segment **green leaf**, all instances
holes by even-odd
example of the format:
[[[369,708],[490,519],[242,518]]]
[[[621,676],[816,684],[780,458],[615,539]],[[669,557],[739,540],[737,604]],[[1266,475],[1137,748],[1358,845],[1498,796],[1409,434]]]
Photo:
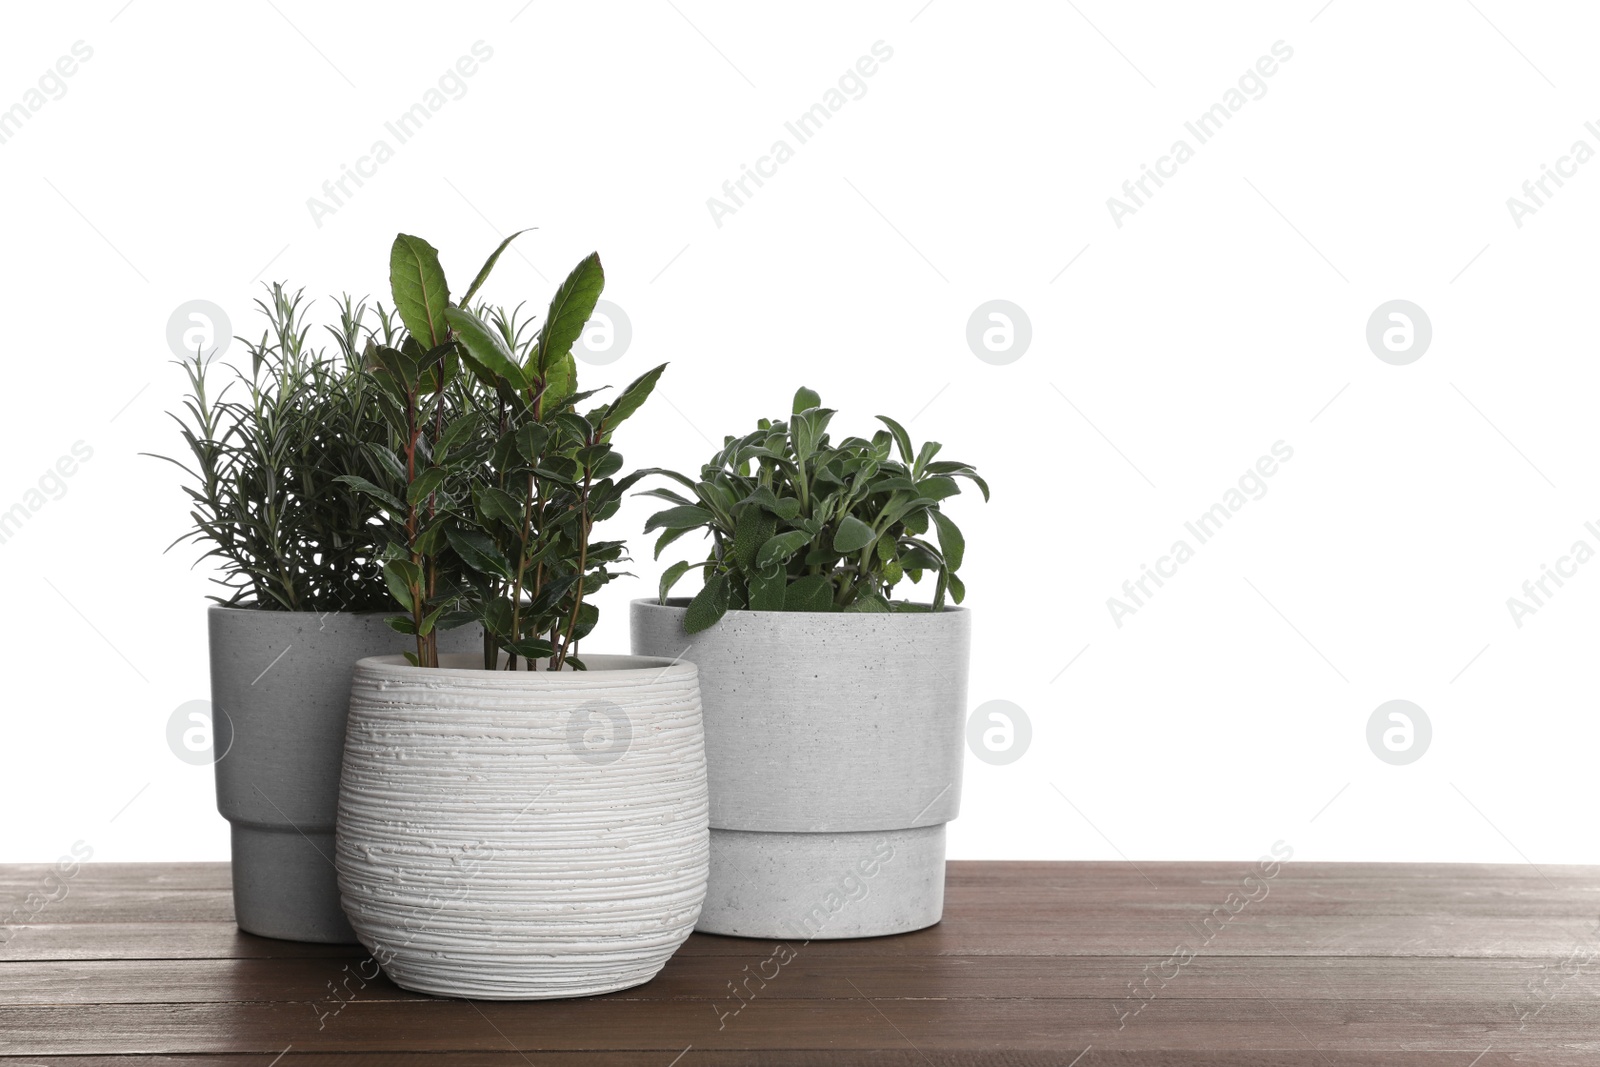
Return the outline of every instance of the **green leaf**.
[[[763,611],[781,611],[785,609],[786,589],[788,582],[787,574],[782,566],[774,566],[757,573],[749,579],[750,610]]]
[[[558,289],[550,304],[545,323],[539,335],[537,368],[540,374],[548,378],[553,362],[567,355],[591,316],[604,286],[604,274],[598,253],[592,253],[575,267]],[[567,393],[574,391],[568,386]]]
[[[733,557],[740,567],[747,570],[753,566],[758,550],[775,534],[777,519],[760,507],[747,505],[740,510],[735,521],[735,534],[733,550]]]
[[[956,524],[937,510],[928,511],[936,527],[940,549],[948,568],[952,571],[959,569],[964,555],[964,537]]]
[[[445,613],[435,624],[435,629],[442,631],[452,630],[476,621],[477,617],[472,611],[457,609]]]
[[[448,286],[436,250],[426,240],[400,233],[394,241],[391,251],[390,276],[392,296],[401,319],[413,338],[426,349],[431,349],[445,342],[449,328],[444,313],[449,304]]]
[[[843,609],[847,612],[860,613],[887,613],[891,611],[890,605],[875,591],[864,589],[859,592],[854,600]]]
[[[821,407],[820,397],[818,393],[806,387],[801,387],[796,393],[793,400],[792,413],[799,414],[812,408]]]
[[[519,455],[531,466],[539,463],[548,441],[550,431],[544,426],[535,422],[526,422],[514,431],[514,442]]]
[[[396,515],[404,515],[408,510],[405,504],[390,493],[365,478],[352,475],[340,475],[332,480],[349,486],[359,492],[375,499]]]
[[[684,622],[686,632],[693,634],[709,628],[721,619],[729,607],[729,582],[726,575],[718,574],[708,578],[702,590],[694,597],[686,611]]]
[[[892,528],[894,524],[937,502],[931,498],[919,496],[904,500],[891,500],[879,517],[886,530]],[[922,523],[922,528],[926,529],[926,524]]]
[[[872,485],[872,491],[876,493],[909,491],[915,492],[918,484],[908,477],[901,476],[878,478]]]
[[[558,434],[558,440],[564,444],[576,447],[589,444],[595,432],[594,427],[587,419],[573,411],[563,411],[553,414],[547,409],[546,418]]]
[[[384,581],[391,594],[404,611],[415,614],[416,605],[412,586],[420,586],[421,576],[419,568],[409,561],[395,560],[386,563],[382,569]]]
[[[849,554],[857,552],[871,544],[877,537],[871,526],[852,515],[846,515],[840,522],[833,539],[833,550],[841,554]]]
[[[454,340],[447,340],[422,354],[418,362],[419,367],[418,386],[421,392],[430,394],[439,392],[453,380],[458,368],[457,346]],[[407,338],[407,346],[411,345],[411,339]]]
[[[650,395],[667,364],[662,364],[640,376],[626,387],[616,401],[606,409],[604,424],[605,431],[610,432],[639,409]]]
[[[692,507],[692,502],[682,495],[672,490],[664,488],[656,488],[639,492],[633,495],[641,497],[654,497],[667,500],[673,503]]]
[[[461,308],[451,307],[444,310],[444,318],[455,330],[461,343],[470,357],[469,364],[487,370],[492,376],[505,379],[517,391],[526,390],[527,379],[501,334],[471,312]],[[493,386],[495,381],[491,380],[486,383]]]
[[[454,419],[446,428],[444,433],[435,447],[435,458],[442,461],[449,451],[473,435],[479,424],[479,418],[476,413],[470,412]]]
[[[737,460],[731,465],[741,468],[752,459],[760,459],[764,467],[771,466],[787,472],[797,471],[795,463],[786,456],[764,446],[756,445],[747,445],[739,449]]]
[[[763,544],[758,554],[756,562],[758,569],[765,570],[775,564],[784,563],[811,540],[812,534],[802,530],[793,530],[773,536]]]
[[[431,466],[423,471],[408,488],[407,495],[408,502],[414,506],[420,505],[435,493],[446,478],[447,472],[443,467]]]
[[[489,537],[480,531],[464,529],[452,525],[445,528],[445,535],[451,546],[468,566],[481,573],[510,580],[514,579],[513,569]]]
[[[920,477],[927,465],[942,447],[937,441],[926,441],[922,446],[913,465],[913,477]]]
[[[424,617],[421,626],[417,629],[420,635],[425,636],[433,632],[440,617],[445,610],[447,605],[441,605]]]
[[[921,496],[937,501],[959,494],[960,489],[954,479],[946,476],[935,476],[920,480],[917,484],[917,493]]]
[[[909,464],[913,463],[913,452],[909,435],[905,429],[897,422],[889,417],[880,415],[876,417],[887,426],[893,435],[901,455],[905,463]]]
[[[793,417],[791,421],[791,437],[796,462],[803,464],[814,454],[820,445],[828,424],[835,413],[832,409],[814,408],[805,413]]]
[[[469,307],[473,297],[486,280],[492,269],[501,255],[515,238],[523,233],[528,232],[535,228],[528,228],[516,232],[505,238],[488,258],[467,290],[461,297],[458,302],[461,307]]]
[[[962,603],[965,597],[965,589],[964,585],[954,572],[947,572],[946,576],[953,601],[957,604]]]
[[[661,552],[674,541],[693,531],[696,527],[685,527],[676,529],[667,529],[657,540],[654,550],[654,558],[659,559]]]
[[[474,495],[475,506],[480,515],[488,519],[503,521],[516,527],[520,527],[524,516],[523,504],[506,491],[490,486],[475,490]]]
[[[520,656],[527,661],[539,661],[547,659],[553,654],[553,649],[549,642],[537,638],[503,642],[503,646],[507,651]]]
[[[831,580],[826,575],[809,575],[791,582],[786,590],[784,610],[820,612],[832,610],[834,589]]]
[[[579,605],[576,623],[573,633],[573,641],[579,641],[593,631],[599,620],[599,607],[591,602],[585,601]]]
[[[659,586],[659,602],[664,605],[667,601],[671,590],[684,574],[695,565],[687,561],[680,561],[670,566],[662,575]]]
[[[933,547],[925,542],[917,540],[907,540],[900,558],[906,569],[943,569],[946,565],[941,553],[935,551]]]
[[[712,512],[698,506],[680,506],[658,512],[649,519],[644,529],[645,534],[662,527],[668,530],[686,530],[712,522]]]
[[[678,472],[660,468],[643,468],[634,473],[641,477],[658,475],[668,477],[676,481],[681,485],[691,490],[695,489],[697,484],[694,480]]]
[[[444,526],[444,520],[440,519],[423,529],[417,536],[412,545],[412,551],[419,557],[433,556],[442,551],[446,544]]]
[[[415,386],[420,371],[416,363],[404,355],[399,349],[386,345],[379,345],[369,341],[364,356],[364,365],[371,370],[382,371],[409,389]]]
[[[547,415],[571,400],[576,386],[577,370],[574,358],[570,351],[552,359],[545,374],[545,389],[541,397],[541,411]]]
[[[972,481],[980,488],[985,501],[989,500],[990,494],[988,485],[982,478],[978,476],[970,464],[956,461],[937,461],[927,465],[926,473],[935,474],[949,474],[959,477],[966,477]]]

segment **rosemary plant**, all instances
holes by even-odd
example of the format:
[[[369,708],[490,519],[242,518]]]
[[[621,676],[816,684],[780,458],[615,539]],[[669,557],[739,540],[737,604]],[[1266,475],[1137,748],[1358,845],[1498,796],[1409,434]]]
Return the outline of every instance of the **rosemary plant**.
[[[340,481],[347,475],[388,481],[385,472],[374,467],[367,443],[385,427],[359,360],[370,312],[365,302],[341,299],[338,324],[326,326],[332,346],[311,345],[310,305],[301,290],[291,293],[280,283],[268,286],[268,298],[255,302],[268,322],[258,342],[248,342],[249,366],[207,365],[199,356],[183,362],[190,386],[181,415],[173,414],[187,448],[187,462],[160,455],[185,471],[194,528],[172,543],[194,542],[206,547],[199,560],[216,559],[226,594],[212,597],[221,604],[287,611],[372,611],[385,605],[388,596],[376,561],[375,504]]]

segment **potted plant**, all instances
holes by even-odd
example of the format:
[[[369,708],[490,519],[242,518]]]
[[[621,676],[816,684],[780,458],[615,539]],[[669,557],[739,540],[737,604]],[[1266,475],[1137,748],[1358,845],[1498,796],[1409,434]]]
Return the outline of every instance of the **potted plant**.
[[[356,939],[341,910],[331,855],[350,676],[356,659],[398,650],[403,640],[376,612],[388,602],[373,532],[377,506],[339,480],[347,474],[392,483],[390,472],[374,465],[367,444],[384,426],[358,361],[372,318],[367,303],[342,299],[331,350],[310,343],[309,305],[302,294],[275,283],[257,304],[268,321],[260,340],[249,345],[249,366],[213,368],[198,354],[184,365],[191,389],[177,420],[187,449],[186,461],[170,460],[185,471],[194,529],[173,543],[196,541],[223,570],[208,621],[217,804],[231,826],[232,879],[237,922],[248,933],[303,941],[352,942]],[[450,649],[475,647],[478,635],[461,630],[444,638]]]
[[[650,519],[645,531],[661,530],[655,553],[694,530],[709,532],[711,552],[705,561],[673,563],[661,579],[659,600],[632,602],[631,628],[634,653],[679,656],[699,666],[706,723],[712,853],[708,892],[698,929],[718,934],[808,939],[875,936],[930,926],[942,917],[945,825],[959,809],[970,624],[958,571],[964,552],[964,537],[942,508],[965,477],[989,492],[970,464],[934,458],[941,447],[932,441],[915,450],[904,427],[888,417],[874,437],[830,441],[827,430],[833,415],[810,389],[800,389],[788,420],[761,420],[755,432],[726,442],[695,479],[665,471],[688,491],[649,490],[673,505]],[[691,600],[668,599],[674,584],[691,569],[703,572],[704,586]],[[895,600],[896,586],[932,577],[928,603]]]
[[[530,999],[596,994],[647,982],[693,929],[704,894],[709,850],[701,702],[695,666],[663,657],[579,656],[579,645],[599,618],[592,598],[626,558],[626,543],[592,536],[641,474],[623,476],[612,434],[648,398],[664,367],[657,367],[583,414],[572,350],[605,283],[598,255],[585,258],[558,289],[538,330],[516,312],[471,303],[509,237],[459,298],[453,298],[434,248],[419,238],[401,234],[391,250],[391,281],[402,334],[369,346],[366,361],[379,406],[398,443],[379,463],[402,481],[394,491],[358,474],[340,480],[378,503],[384,580],[401,613],[390,622],[414,641],[406,653],[360,660],[352,684],[335,853],[344,906],[358,936],[397,985],[418,991],[471,998]],[[485,643],[470,656],[444,653],[435,640],[441,626],[468,620],[481,624]]]

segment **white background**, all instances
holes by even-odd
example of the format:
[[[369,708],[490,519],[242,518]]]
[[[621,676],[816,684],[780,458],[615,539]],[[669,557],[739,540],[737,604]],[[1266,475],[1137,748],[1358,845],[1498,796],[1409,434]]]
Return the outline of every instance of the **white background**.
[[[175,759],[164,736],[173,709],[208,694],[204,618],[209,575],[190,548],[162,551],[185,527],[185,502],[168,467],[138,454],[181,447],[168,417],[185,386],[164,337],[174,307],[201,298],[226,308],[236,333],[260,333],[251,305],[266,280],[384,296],[389,242],[400,229],[435,242],[458,287],[511,229],[537,226],[503,262],[486,295],[541,306],[570,265],[595,248],[635,331],[629,352],[585,381],[616,384],[670,360],[660,391],[618,442],[630,461],[695,469],[718,439],[785,411],[796,385],[816,387],[848,432],[890,413],[988,475],[994,502],[967,495],[947,507],[968,532],[967,602],[976,612],[971,701],[1013,700],[1033,722],[1031,749],[1006,767],[968,759],[964,806],[949,839],[953,858],[1252,858],[1283,837],[1302,859],[1593,862],[1597,564],[1590,564],[1517,628],[1505,603],[1597,521],[1593,258],[1600,162],[1582,168],[1519,229],[1505,203],[1600,119],[1596,13],[1585,5],[1353,0],[1226,4],[823,4],[792,11],[690,0],[595,5],[206,3],[107,0],[12,8],[0,47],[0,108],[16,103],[79,40],[94,53],[0,150],[6,316],[3,511],[80,439],[94,456],[1,550],[5,695],[0,861],[50,860],[81,839],[105,860],[226,858],[209,769]],[[1136,614],[1115,625],[1105,603],[1281,439],[1294,458]],[[396,156],[319,226],[306,202],[359,157],[479,39],[494,55]],[[1368,315],[1389,299],[1414,300],[1432,319],[1432,347],[1407,367],[1380,362],[1364,340]],[[1391,767],[1367,748],[1368,715],[1396,697],[1426,709],[1434,740],[1417,763]],[[981,363],[964,339],[969,314],[996,297],[1026,309],[1034,339],[1011,365]],[[608,589],[597,648],[626,646],[626,598],[649,594],[660,571],[638,531],[651,502],[635,501],[612,530],[635,541],[639,578]],[[1212,141],[1200,146],[1185,128],[1279,40],[1294,53]],[[784,130],[880,40],[894,54],[806,145]],[[1105,202],[1182,136],[1196,155],[1119,229]],[[782,137],[796,155],[718,227],[706,202]]]

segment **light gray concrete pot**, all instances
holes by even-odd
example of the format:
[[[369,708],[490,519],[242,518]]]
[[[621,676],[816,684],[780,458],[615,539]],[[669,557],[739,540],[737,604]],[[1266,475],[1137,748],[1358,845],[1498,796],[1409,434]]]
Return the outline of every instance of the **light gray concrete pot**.
[[[584,656],[587,671],[512,671],[471,670],[468,657],[442,657],[444,669],[417,669],[392,656],[360,661],[352,687],[335,853],[344,907],[359,938],[394,983],[413,991],[478,999],[540,999],[593,995],[635,986],[651,979],[693,930],[705,895],[709,851],[703,726],[696,668],[692,664],[632,656]]]
[[[800,940],[875,936],[919,929],[939,922],[943,907],[945,824],[959,813],[971,614],[960,607],[937,613],[875,614],[731,611],[713,628],[691,636],[682,629],[686,601],[635,600],[630,607],[633,652],[679,659],[699,666],[705,718],[712,846],[707,900],[697,929],[711,933]]]
[[[236,917],[241,930],[257,935],[301,941],[351,943],[357,940],[341,909],[333,864],[335,814],[351,678],[357,659],[403,651],[415,641],[389,628],[382,614],[294,612],[214,606],[208,612],[217,809],[231,824],[232,876]],[[471,626],[440,634],[440,647],[453,652],[481,648],[481,628]]]

